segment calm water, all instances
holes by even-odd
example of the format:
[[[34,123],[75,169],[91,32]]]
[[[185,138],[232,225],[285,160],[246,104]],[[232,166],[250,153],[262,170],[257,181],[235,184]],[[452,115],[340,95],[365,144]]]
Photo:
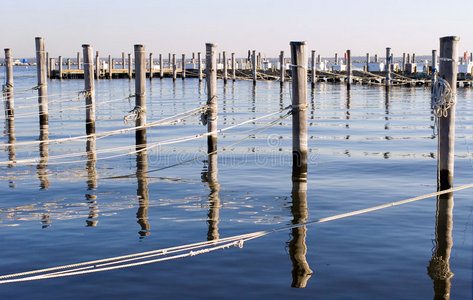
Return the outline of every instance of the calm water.
[[[1,148],[0,185],[1,274],[6,274],[199,242],[218,236],[223,237],[283,227],[303,218],[312,220],[434,192],[436,188],[436,144],[428,88],[394,88],[388,93],[378,86],[353,86],[349,93],[343,85],[320,83],[309,95],[309,158],[306,206],[292,191],[291,168],[291,118],[284,119],[268,129],[237,144],[232,144],[278,118],[274,116],[229,130],[218,137],[219,152],[217,182],[208,182],[207,142],[205,138],[153,148],[147,152],[148,177],[134,176],[143,166],[136,154],[127,154],[128,149],[108,154],[100,150],[126,146],[134,148],[134,132],[96,139],[97,160],[94,168],[87,159],[87,140],[72,141],[41,147],[37,144]],[[197,256],[126,269],[64,278],[0,285],[1,299],[114,299],[118,298],[163,299],[223,299],[227,298],[256,299],[302,297],[322,299],[433,299],[435,288],[443,288],[426,273],[436,247],[436,198],[429,199],[348,218],[293,230],[288,229],[247,242],[242,249],[236,247]],[[225,87],[219,80],[219,129],[276,111],[291,103],[289,82],[281,89],[278,82],[260,82],[255,89],[250,81],[229,82]],[[450,293],[452,299],[472,299],[473,200],[470,189],[454,193],[452,241],[450,264]],[[76,95],[83,87],[83,80],[53,80],[48,83],[49,105],[49,139],[85,135],[83,98]],[[148,123],[203,105],[206,100],[205,85],[192,78],[172,83],[171,79],[147,81]],[[134,106],[134,99],[124,99],[134,92],[134,82],[126,79],[97,81],[97,133],[126,127],[122,119]],[[458,89],[455,182],[457,186],[473,182],[473,90]],[[39,140],[40,135],[36,92],[16,93],[14,133],[17,143]],[[178,123],[148,129],[148,144],[206,132],[197,115]],[[15,71],[15,90],[19,91],[36,85],[36,70],[17,67]],[[12,155],[18,160],[39,159],[30,163],[6,164]],[[6,121],[1,143],[9,143],[9,134]],[[174,167],[165,167],[191,159],[196,160]],[[61,158],[64,153],[81,155]]]

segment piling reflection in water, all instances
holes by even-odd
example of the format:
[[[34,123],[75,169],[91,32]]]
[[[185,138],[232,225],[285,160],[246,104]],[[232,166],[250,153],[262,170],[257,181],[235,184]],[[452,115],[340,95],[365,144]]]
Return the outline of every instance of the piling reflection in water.
[[[39,145],[39,151],[40,159],[37,165],[37,173],[40,183],[40,189],[48,189],[50,186],[48,175],[47,165],[49,158],[49,146],[48,148],[49,131],[48,120],[47,115],[40,115],[40,133],[39,140],[41,141]]]
[[[5,133],[8,137],[8,144],[7,148],[8,154],[9,163],[7,166],[8,168],[12,168],[16,159],[16,154],[15,141],[16,143],[15,127],[14,118],[12,117],[7,117],[5,121]]]
[[[292,238],[288,245],[289,245],[289,252],[293,267],[292,272],[292,282],[291,287],[300,288],[306,287],[307,282],[313,273],[313,272],[310,268],[306,259],[307,247],[305,242],[307,229],[305,225],[292,229]],[[306,222],[308,218],[307,193],[307,165],[296,168],[293,168],[292,179],[293,183],[291,197],[292,195],[292,201],[291,212],[293,216],[292,224],[298,224]]]
[[[435,248],[427,270],[429,276],[432,278],[434,287],[434,299],[450,299],[451,279],[454,275],[451,271],[449,263],[451,251],[453,244],[452,236],[453,224],[453,210],[454,202],[453,193],[448,193],[437,197],[437,207],[435,233]]]
[[[219,227],[218,229],[219,219],[220,201],[219,196],[220,186],[218,182],[218,178],[217,153],[210,153],[208,156],[207,166],[202,172],[202,182],[207,182],[210,192],[208,198],[209,209],[207,223],[208,221],[208,227],[207,240],[212,240],[219,239]]]
[[[148,220],[149,191],[148,188],[148,159],[146,150],[142,150],[136,154],[136,161],[137,169],[136,173],[137,181],[137,195],[139,203],[137,214],[137,223],[141,226],[141,230],[139,232],[140,238],[150,235],[150,226]]]
[[[97,175],[96,164],[97,160],[96,147],[96,136],[90,136],[87,140],[86,144],[87,158],[86,166],[87,174],[87,188],[88,192],[85,196],[87,202],[89,206],[89,214],[87,220],[86,219],[87,226],[96,226],[98,222],[98,213],[97,196],[93,194],[97,187]]]

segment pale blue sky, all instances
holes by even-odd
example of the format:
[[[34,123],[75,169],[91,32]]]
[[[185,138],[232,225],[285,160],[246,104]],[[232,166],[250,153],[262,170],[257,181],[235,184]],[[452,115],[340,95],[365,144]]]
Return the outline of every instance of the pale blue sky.
[[[56,1],[50,0],[1,0],[0,35],[0,48],[11,48],[15,57],[34,57],[34,36],[45,37],[47,51],[53,56],[74,57],[84,43],[89,43],[104,56],[110,54],[118,58],[122,51],[132,52],[134,44],[144,44],[148,52],[186,54],[199,51],[204,52],[205,42],[216,42],[219,51],[236,52],[237,56],[246,56],[247,49],[255,49],[270,57],[276,57],[280,50],[289,50],[289,42],[293,40],[306,40],[310,49],[314,49],[323,56],[331,56],[336,52],[341,53],[350,48],[354,56],[363,55],[367,52],[384,55],[386,47],[391,47],[396,57],[405,52],[415,52],[419,55],[430,54],[432,49],[438,48],[439,37],[449,35],[460,35],[459,53],[473,50],[473,0],[401,0],[397,1],[367,0],[350,1],[342,0],[240,0],[236,1],[214,0],[189,1],[171,0],[139,1],[111,0],[107,1],[95,0]]]

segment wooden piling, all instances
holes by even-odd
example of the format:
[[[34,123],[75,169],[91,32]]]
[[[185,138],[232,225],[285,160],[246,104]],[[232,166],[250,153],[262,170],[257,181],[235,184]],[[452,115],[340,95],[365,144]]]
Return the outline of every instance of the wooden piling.
[[[208,137],[208,153],[214,153],[217,149],[217,114],[218,110],[217,93],[217,65],[215,52],[216,50],[216,45],[211,43],[206,43],[206,80],[208,97],[207,98],[207,102],[208,108],[206,114],[207,130],[209,134]]]
[[[136,120],[136,127],[141,127],[146,125],[146,93],[145,95],[146,87],[146,64],[145,47],[142,45],[134,45],[135,67],[135,112],[137,117]],[[142,149],[146,146],[146,128],[141,128],[136,130],[136,146],[137,150]]]
[[[59,56],[58,60],[59,62],[59,79],[62,80],[63,78],[63,61],[62,56]]]
[[[45,49],[45,43],[43,37],[35,37],[36,55],[37,74],[38,86],[38,97],[40,120],[40,126],[43,127],[48,126],[48,113],[47,90],[47,76],[46,72]]]
[[[152,80],[153,78],[153,53],[150,52],[149,55],[149,79]]]
[[[335,59],[334,57],[335,61],[335,65],[338,65],[338,53],[335,53]]]
[[[94,76],[93,54],[93,50],[91,46],[87,44],[82,45],[83,50],[84,64],[84,90],[86,109],[86,134],[89,135],[95,133],[95,99]]]
[[[413,53],[412,56],[412,62],[414,65],[415,61],[415,53]]]
[[[231,53],[231,58],[232,74],[232,80],[235,81],[236,79],[236,66],[235,57],[235,53]]]
[[[198,67],[198,76],[199,82],[201,82],[203,77],[202,70],[202,65],[201,52],[199,52],[197,53]]]
[[[7,100],[5,103],[5,112],[7,119],[12,119],[14,115],[14,108],[13,87],[14,87],[13,80],[13,59],[11,54],[11,50],[8,48],[4,49],[5,55],[6,82],[4,89],[4,93],[6,93]]]
[[[67,70],[71,70],[71,62],[70,58],[67,58],[67,63],[66,61],[67,66]]]
[[[280,83],[283,84],[285,80],[285,70],[284,55],[284,51],[280,51],[279,62],[280,60]]]
[[[314,87],[316,82],[316,69],[315,50],[312,50],[311,53],[311,83],[312,87]]]
[[[182,69],[181,74],[182,79],[184,80],[186,77],[186,63],[185,54],[182,54],[181,69]]]
[[[79,70],[81,69],[81,65],[80,52],[77,52],[77,59],[76,57],[77,63],[77,69]]]
[[[441,190],[448,189],[453,187],[454,165],[454,153],[455,131],[455,104],[458,68],[457,63],[458,52],[457,47],[459,37],[454,36],[440,37],[440,56],[439,77],[446,81],[450,86],[452,98],[450,107],[438,117],[438,189]]]
[[[47,78],[50,78],[51,76],[50,77],[51,73],[51,68],[49,56],[49,52],[46,52],[46,64],[47,74]]]
[[[366,53],[366,67],[365,65],[366,71],[369,71],[369,67],[370,59],[369,53]]]
[[[307,133],[307,75],[306,42],[290,42],[291,54],[292,84],[292,130],[293,140],[292,144],[293,160],[293,173],[302,174],[307,174],[307,154],[308,150]]]
[[[228,77],[228,71],[227,66],[228,68],[227,64],[228,66],[227,62],[226,51],[223,51],[223,77],[224,83],[227,83]]]
[[[433,88],[435,81],[436,83],[438,73],[437,66],[437,50],[432,50],[432,59],[431,76],[431,82],[432,88]]]
[[[112,79],[112,75],[113,65],[111,55],[109,55],[108,58],[108,79]]]
[[[402,72],[405,72],[406,70],[405,65],[406,67],[406,53],[403,53],[402,64]]]
[[[252,52],[252,70],[253,80],[253,84],[256,84],[257,78],[257,69],[256,60],[257,60],[256,56],[256,52],[254,49]]]
[[[132,69],[133,63],[131,55],[131,53],[128,53],[128,76],[131,81],[132,77]]]
[[[174,81],[176,80],[177,76],[177,67],[176,58],[175,54],[172,54],[172,77]]]
[[[100,79],[100,60],[99,51],[96,51],[95,58],[95,77],[97,80]]]
[[[386,60],[385,73],[386,71],[385,86],[388,87],[389,87],[391,83],[391,49],[392,48],[388,47],[386,49]]]
[[[122,52],[122,69],[125,70],[126,68],[125,53],[126,52]]]
[[[164,75],[164,69],[163,58],[162,54],[159,54],[159,58],[160,74],[160,79],[163,79]]]
[[[172,66],[171,53],[168,53],[168,65],[171,70],[172,68]]]
[[[351,87],[351,80],[352,72],[351,67],[352,69],[351,54],[351,50],[347,50],[346,52],[347,62],[346,61],[347,67],[346,71],[347,73],[347,80],[346,85],[347,83],[347,89],[350,89]]]

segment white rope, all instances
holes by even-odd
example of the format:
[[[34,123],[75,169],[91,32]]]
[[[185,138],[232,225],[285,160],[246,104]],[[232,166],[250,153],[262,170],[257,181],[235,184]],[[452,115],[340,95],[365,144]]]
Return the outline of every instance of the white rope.
[[[132,131],[139,129],[143,129],[148,128],[159,126],[174,124],[178,123],[182,121],[184,117],[179,118],[180,116],[184,116],[188,115],[191,116],[199,113],[203,110],[207,108],[207,106],[204,106],[196,108],[168,117],[164,118],[160,120],[154,121],[145,125],[134,127],[120,129],[87,135],[78,136],[66,138],[53,139],[33,141],[24,142],[10,143],[0,144],[0,147],[16,146],[29,145],[34,145],[44,143],[52,144],[55,143],[61,143],[69,141],[81,141],[88,138],[93,137],[105,137],[113,135],[120,134]]]
[[[10,274],[0,276],[0,284],[12,283],[78,275],[93,273],[126,268],[159,262],[198,255],[235,246],[242,248],[245,242],[254,239],[273,233],[300,227],[342,219],[391,207],[405,204],[473,187],[473,183],[466,185],[399,201],[364,209],[336,215],[306,222],[278,228],[271,230],[261,231],[208,241],[168,248],[115,257],[73,264]],[[161,258],[153,258],[158,256],[165,256]],[[129,263],[138,260],[143,260],[137,262]],[[174,254],[176,255],[166,256],[169,254]]]
[[[438,77],[432,88],[432,92],[431,96],[432,104],[436,117],[448,117],[448,110],[455,105],[456,101],[456,95],[452,93],[452,90],[449,83],[445,79]]]
[[[138,153],[143,151],[150,150],[159,146],[174,144],[199,139],[211,135],[224,132],[237,127],[278,114],[291,107],[289,107],[260,117],[251,119],[225,128],[210,132],[166,140],[145,145],[140,150],[136,150],[136,147],[141,145],[129,146],[124,146],[104,149],[95,151],[98,154],[118,152],[125,150],[129,152],[107,157],[106,159]],[[87,155],[87,152],[77,152],[75,153],[70,153],[52,156],[48,156],[49,160],[52,160],[85,156]],[[36,163],[40,162],[43,158],[37,158],[0,162],[0,165],[7,165],[12,163],[19,164]],[[127,130],[127,131],[146,128],[146,127],[150,127],[150,124],[132,128],[122,129],[121,131]],[[64,162],[49,162],[48,165],[71,163],[78,162],[76,161],[68,161]],[[92,136],[86,136],[76,137],[76,139],[83,139]],[[45,141],[34,141],[40,144],[43,143],[48,143]],[[7,145],[16,145],[14,144],[2,144]],[[200,107],[196,114],[200,111]]]

